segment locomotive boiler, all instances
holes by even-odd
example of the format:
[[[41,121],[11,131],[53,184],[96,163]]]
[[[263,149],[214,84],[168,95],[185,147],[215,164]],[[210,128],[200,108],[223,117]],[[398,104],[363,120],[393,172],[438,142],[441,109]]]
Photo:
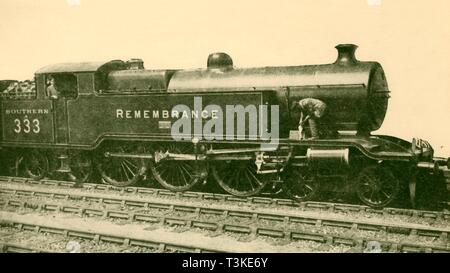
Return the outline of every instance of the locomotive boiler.
[[[298,113],[291,113],[292,104],[302,98],[312,97],[323,100],[328,106],[338,130],[349,131],[356,131],[367,134],[380,128],[387,110],[389,91],[383,70],[380,64],[373,62],[358,62],[355,57],[356,45],[337,45],[338,57],[334,63],[325,65],[294,66],[288,67],[270,67],[243,69],[234,69],[231,58],[224,53],[212,54],[208,59],[208,69],[177,72],[172,78],[169,85],[169,92],[218,92],[232,90],[250,91],[254,90],[270,92],[274,92],[274,101],[270,102],[280,106],[281,120],[285,122],[297,122],[296,117]],[[280,126],[284,134],[288,133],[291,127],[287,126]]]
[[[96,172],[104,182],[119,186],[132,185],[146,177],[151,177],[166,188],[175,191],[186,191],[200,184],[217,183],[225,191],[238,196],[250,196],[265,192],[282,192],[299,201],[311,199],[320,191],[355,193],[363,203],[376,207],[386,206],[406,193],[413,206],[420,200],[439,200],[447,198],[449,159],[434,157],[431,144],[418,138],[410,142],[392,136],[372,135],[382,124],[388,107],[389,91],[383,68],[379,63],[358,61],[355,56],[356,45],[343,44],[336,46],[339,55],[332,64],[316,65],[248,68],[234,68],[232,58],[224,53],[213,53],[208,58],[206,68],[190,70],[147,70],[140,59],[133,59],[127,62],[117,60],[101,63],[56,64],[45,67],[35,72],[36,89],[32,92],[3,92],[1,100],[1,151],[4,162],[10,172],[36,179],[64,175],[74,180],[85,181]],[[300,113],[294,106],[303,98],[319,99],[327,105],[328,121],[336,131],[336,135],[315,139],[298,139],[298,125]],[[58,96],[51,97],[48,90],[50,85],[58,90]]]

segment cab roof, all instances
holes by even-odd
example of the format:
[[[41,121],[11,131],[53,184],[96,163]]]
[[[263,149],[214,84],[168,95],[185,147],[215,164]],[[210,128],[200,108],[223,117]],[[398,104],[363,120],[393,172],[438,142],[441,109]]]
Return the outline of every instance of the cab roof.
[[[124,61],[118,60],[111,60],[113,61],[101,62],[90,62],[68,63],[61,63],[49,65],[42,68],[36,71],[36,74],[61,73],[65,73],[88,72],[95,72],[104,68],[110,70],[125,69],[126,65]]]

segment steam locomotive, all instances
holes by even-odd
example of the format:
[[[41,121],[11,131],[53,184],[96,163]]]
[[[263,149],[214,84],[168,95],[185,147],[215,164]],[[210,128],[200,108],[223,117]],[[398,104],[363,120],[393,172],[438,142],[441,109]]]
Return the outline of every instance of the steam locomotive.
[[[431,145],[424,140],[416,139],[410,142],[391,136],[370,134],[382,125],[388,107],[389,91],[383,68],[379,63],[358,61],[355,57],[356,45],[343,44],[336,46],[339,55],[334,63],[319,65],[247,68],[243,69],[235,68],[231,57],[224,53],[214,53],[208,57],[206,69],[182,70],[146,70],[141,59],[132,59],[126,62],[119,60],[97,63],[69,63],[46,66],[35,73],[35,89],[21,92],[4,91],[0,99],[0,143],[3,166],[12,174],[38,179],[66,174],[72,180],[84,182],[95,172],[107,183],[118,186],[132,185],[150,175],[164,187],[173,191],[185,191],[207,181],[218,184],[223,190],[237,196],[250,196],[265,192],[284,192],[297,201],[310,200],[322,191],[354,193],[365,204],[375,207],[384,207],[405,194],[413,207],[420,199],[429,202],[444,199],[448,197],[450,159],[434,157]],[[328,115],[338,135],[314,139],[299,139],[298,122],[301,114],[292,107],[305,98],[321,99],[327,106]],[[1,92],[13,81],[0,81]],[[58,91],[58,96],[50,96],[50,84]]]

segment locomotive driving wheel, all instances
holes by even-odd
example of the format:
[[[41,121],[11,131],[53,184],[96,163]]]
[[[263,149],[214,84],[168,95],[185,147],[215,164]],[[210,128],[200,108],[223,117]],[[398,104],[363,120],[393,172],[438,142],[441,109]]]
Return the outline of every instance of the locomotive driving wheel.
[[[49,162],[47,157],[42,151],[32,150],[24,153],[16,158],[17,172],[21,169],[23,170],[23,174],[27,177],[31,178],[35,180],[39,180],[45,177],[45,176],[49,171]]]
[[[227,192],[236,196],[245,197],[257,194],[264,188],[268,180],[257,174],[257,167],[254,160],[246,161],[232,160],[234,161],[222,161],[214,165],[212,171],[213,177],[222,188]]]
[[[174,191],[185,191],[190,189],[201,180],[201,176],[195,173],[196,169],[201,172],[206,173],[203,162],[196,162],[193,160],[167,160],[163,159],[158,162],[150,162],[150,168],[155,179],[165,188]],[[164,153],[183,154],[191,154],[194,152],[192,147],[188,145],[172,144],[165,145],[162,145],[156,149],[156,153],[166,154]]]
[[[129,186],[134,184],[141,180],[144,175],[146,171],[145,165],[143,159],[122,157],[108,156],[107,154],[103,154],[97,165],[97,167],[104,181],[105,182],[112,185],[122,187]],[[133,146],[117,146],[108,150],[109,153],[124,154],[132,154],[137,152],[139,150]]]
[[[319,183],[314,177],[307,173],[304,173],[297,169],[289,172],[286,176],[285,184],[283,182],[285,192],[293,199],[298,202],[302,202],[307,201],[313,199],[317,195],[319,188]]]
[[[384,207],[393,201],[396,197],[400,188],[400,182],[388,167],[380,165],[370,166],[363,169],[358,176],[356,182],[356,191],[359,198],[364,204],[374,207]]]
[[[75,152],[71,154],[70,153],[69,162],[70,167],[71,171],[71,174],[70,179],[78,182],[83,183],[87,181],[92,174],[93,172],[92,165],[92,161],[91,157],[88,153],[84,152]]]

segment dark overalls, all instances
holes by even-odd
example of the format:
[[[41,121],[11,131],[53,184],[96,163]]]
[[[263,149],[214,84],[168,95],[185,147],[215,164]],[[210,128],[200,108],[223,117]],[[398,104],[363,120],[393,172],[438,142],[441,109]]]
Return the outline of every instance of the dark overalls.
[[[309,125],[311,136],[313,138],[319,138],[321,133],[320,130],[322,128],[318,128],[320,124],[318,124],[317,120],[323,117],[326,113],[327,107],[325,103],[320,100],[311,98],[306,98],[298,101],[298,106],[300,107],[301,115],[299,123],[299,127],[304,125],[307,120]]]

